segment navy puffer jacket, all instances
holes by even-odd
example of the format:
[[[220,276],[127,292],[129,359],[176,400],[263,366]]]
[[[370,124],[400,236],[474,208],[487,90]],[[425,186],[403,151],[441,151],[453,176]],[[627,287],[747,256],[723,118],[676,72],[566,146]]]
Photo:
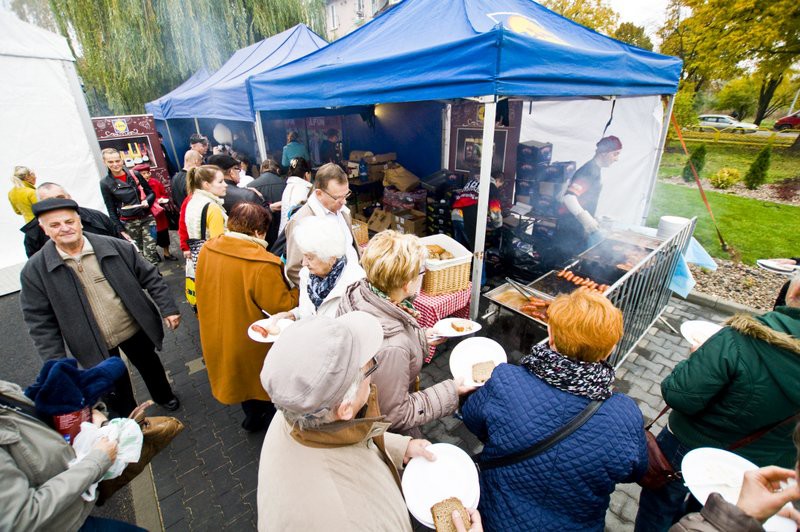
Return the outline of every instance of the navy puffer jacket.
[[[642,414],[633,400],[622,393],[614,393],[581,428],[544,453],[512,465],[481,472],[481,498],[479,507],[486,531],[576,530],[602,532],[611,494],[618,482],[633,482],[641,478],[648,466]],[[488,382],[469,397],[462,410],[464,423],[484,444],[483,458],[489,460],[521,451],[546,438],[579,414],[590,400],[562,391],[546,383],[520,366],[502,364],[496,367]]]

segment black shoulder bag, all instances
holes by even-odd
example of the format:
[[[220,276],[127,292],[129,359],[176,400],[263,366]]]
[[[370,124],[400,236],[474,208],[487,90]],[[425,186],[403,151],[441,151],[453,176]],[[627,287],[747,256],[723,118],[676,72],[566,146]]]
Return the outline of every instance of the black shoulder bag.
[[[561,441],[569,436],[582,426],[598,410],[603,401],[594,400],[589,403],[580,413],[565,425],[543,440],[526,449],[510,455],[489,460],[476,460],[477,465],[481,471],[512,465],[530,458],[547,451]]]

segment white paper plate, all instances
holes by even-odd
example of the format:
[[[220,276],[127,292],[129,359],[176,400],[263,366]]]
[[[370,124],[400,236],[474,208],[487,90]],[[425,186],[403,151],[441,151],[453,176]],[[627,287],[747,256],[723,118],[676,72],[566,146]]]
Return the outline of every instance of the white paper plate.
[[[714,323],[702,320],[691,320],[683,323],[680,327],[680,331],[683,337],[692,345],[701,345],[707,341],[712,336],[722,329],[722,326]]]
[[[757,465],[731,452],[714,448],[697,448],[686,454],[681,462],[681,470],[685,484],[697,500],[704,504],[711,493],[719,493],[728,502],[735,505],[738,500],[745,471],[758,469]],[[792,520],[778,516],[774,516],[764,523],[764,529],[770,532],[795,532],[797,526]]]
[[[766,270],[771,272],[785,275],[789,275],[793,274],[796,269],[796,265],[788,265],[777,262],[773,260],[767,259],[758,259],[756,262],[759,267]]]
[[[455,347],[451,353],[449,363],[451,372],[454,378],[464,378],[464,385],[469,386],[481,386],[484,384],[474,382],[472,378],[472,366],[477,363],[490,360],[494,361],[496,365],[507,362],[507,356],[505,351],[500,344],[491,339],[483,337],[473,337],[462,341]]]
[[[457,337],[472,334],[478,331],[482,328],[481,324],[477,322],[462,318],[446,318],[435,323],[432,329],[435,334],[442,337]],[[463,331],[457,331],[451,326],[454,322],[462,326],[467,325],[467,329]]]
[[[402,488],[409,512],[421,523],[432,529],[434,528],[431,512],[431,506],[450,497],[458,497],[466,508],[477,509],[480,496],[480,485],[476,466],[466,452],[453,445],[445,443],[436,443],[427,448],[438,458],[432,462],[422,457],[413,458],[406,466],[402,479]]]
[[[255,322],[249,326],[247,332],[249,337],[256,342],[265,343],[272,343],[280,336],[269,334],[266,338],[252,329],[252,325],[258,325],[266,328],[270,323],[272,318],[265,318]],[[288,319],[282,319],[277,322],[277,326],[283,331],[287,327],[293,324],[295,321]]]

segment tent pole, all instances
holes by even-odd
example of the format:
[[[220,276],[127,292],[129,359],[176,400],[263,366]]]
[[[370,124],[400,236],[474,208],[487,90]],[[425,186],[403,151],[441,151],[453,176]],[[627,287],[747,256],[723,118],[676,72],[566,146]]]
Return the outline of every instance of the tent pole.
[[[451,139],[451,122],[452,104],[447,103],[443,110],[442,115],[442,156],[441,169],[449,169],[449,158]]]
[[[496,114],[496,99],[494,95],[480,98],[485,108],[481,154],[480,177],[476,229],[472,271],[472,284],[470,310],[470,319],[475,320],[478,314],[480,300],[486,228],[490,188],[491,171],[493,158]]]
[[[199,124],[198,120],[195,116],[194,121],[195,125],[197,134],[201,134],[199,126]]]
[[[643,211],[641,224],[645,226],[655,187],[657,180],[658,172],[665,147],[666,138],[669,130],[670,120],[672,113],[675,99],[675,95],[668,95],[666,112],[664,116],[659,143],[657,147],[656,155],[650,177],[650,183],[648,193],[645,200],[644,211]]]
[[[173,136],[172,136],[168,121],[165,119],[164,121],[167,129],[168,135],[172,149],[173,154],[177,165],[182,168],[183,166],[182,161],[178,157],[174,142]]]
[[[262,124],[260,112],[256,110],[255,113],[255,132],[258,146],[259,154],[261,158],[262,163],[267,160],[267,155],[266,144]]]

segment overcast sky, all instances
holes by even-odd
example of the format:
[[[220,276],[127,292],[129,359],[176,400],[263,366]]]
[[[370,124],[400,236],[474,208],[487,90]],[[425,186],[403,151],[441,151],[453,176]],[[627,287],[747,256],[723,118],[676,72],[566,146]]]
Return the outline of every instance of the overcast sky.
[[[639,26],[643,26],[648,34],[652,38],[659,27],[664,23],[665,11],[667,4],[667,0],[607,0],[610,5],[620,16],[620,22],[632,22]]]

